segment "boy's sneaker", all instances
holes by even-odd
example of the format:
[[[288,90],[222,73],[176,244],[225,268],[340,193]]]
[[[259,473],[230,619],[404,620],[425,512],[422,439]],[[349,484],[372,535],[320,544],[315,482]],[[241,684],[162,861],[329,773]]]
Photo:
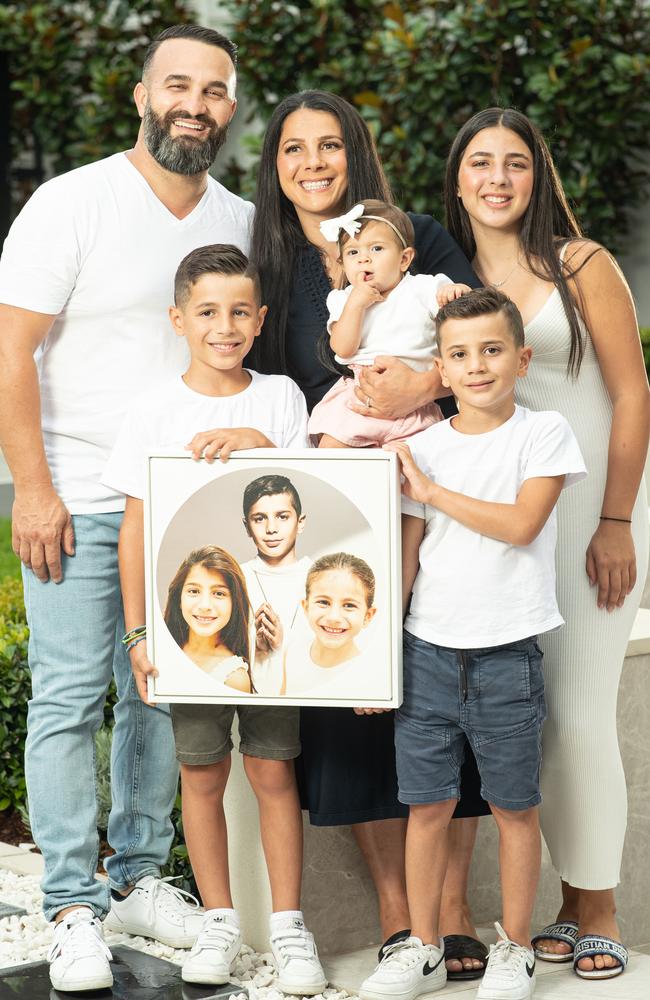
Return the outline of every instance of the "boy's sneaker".
[[[183,982],[211,985],[220,985],[229,981],[233,965],[241,947],[242,941],[238,924],[229,920],[220,910],[207,910],[203,916],[203,924],[196,941],[182,967],[181,974]]]
[[[303,920],[297,917],[291,917],[281,926],[276,926],[270,935],[271,950],[277,966],[279,977],[278,984],[281,991],[288,994],[296,994],[304,996],[311,996],[321,993],[327,986],[327,980],[319,960],[313,936],[306,928]]]
[[[384,956],[372,974],[360,985],[359,996],[364,1000],[411,1000],[423,994],[432,993],[445,987],[447,980],[447,974],[444,958],[444,944],[441,939],[439,947],[429,944],[425,945],[419,938],[411,936],[387,947]]]
[[[147,875],[141,878],[127,896],[120,899],[112,897],[110,910],[104,922],[105,928],[117,933],[124,933],[152,938],[173,948],[190,948],[195,941],[202,925],[204,913],[195,897],[181,889],[171,885],[169,880]]]
[[[54,939],[47,958],[50,963],[50,979],[54,989],[69,992],[75,992],[106,989],[113,985],[113,976],[108,962],[113,956],[104,941],[101,922],[88,907],[80,907],[71,911],[56,924],[54,931]]]
[[[529,1000],[533,995],[535,987],[535,956],[532,950],[509,940],[500,924],[496,922],[495,926],[499,934],[498,942],[491,946],[484,976],[479,987],[476,1000]]]

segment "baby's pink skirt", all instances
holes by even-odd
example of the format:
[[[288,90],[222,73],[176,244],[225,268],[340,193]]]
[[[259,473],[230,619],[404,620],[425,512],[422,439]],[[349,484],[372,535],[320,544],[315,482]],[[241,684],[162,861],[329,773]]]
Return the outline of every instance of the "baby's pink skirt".
[[[355,383],[354,378],[340,378],[312,411],[308,425],[308,431],[310,435],[328,434],[342,443],[352,447],[365,447],[380,446],[388,442],[408,437],[443,419],[443,415],[438,405],[433,402],[410,413],[406,417],[394,420],[380,418],[358,413],[351,409],[350,405],[359,403],[354,391]]]

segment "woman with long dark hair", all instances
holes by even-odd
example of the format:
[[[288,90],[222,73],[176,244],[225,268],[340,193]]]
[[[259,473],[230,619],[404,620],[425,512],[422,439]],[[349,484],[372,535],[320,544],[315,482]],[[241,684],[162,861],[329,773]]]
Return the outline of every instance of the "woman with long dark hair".
[[[530,409],[560,411],[569,422],[579,442],[589,473],[587,480],[563,494],[558,504],[558,599],[566,625],[560,632],[542,636],[549,717],[544,730],[541,824],[555,866],[562,879],[563,902],[555,924],[550,925],[534,940],[538,957],[551,961],[574,960],[575,971],[584,978],[603,978],[622,973],[627,959],[615,920],[614,888],[618,881],[626,822],[626,791],[616,732],[617,691],[628,639],[641,596],[648,556],[648,516],[643,475],[650,421],[650,398],[631,293],[616,263],[603,247],[582,237],[543,137],[525,115],[511,109],[490,108],[473,116],[458,132],[448,159],[445,189],[447,223],[484,283],[501,289],[520,307],[533,357],[527,378],[518,381],[517,400]]]
[[[251,353],[251,365],[263,372],[289,374],[300,384],[311,410],[340,376],[326,342],[327,294],[342,283],[343,273],[336,245],[326,241],[319,229],[320,222],[338,216],[364,199],[393,200],[369,130],[359,113],[343,99],[328,92],[306,91],[286,97],[276,108],[266,131],[260,164],[251,255],[260,270],[264,300],[269,306],[264,332]],[[303,801],[313,825],[351,824],[378,891],[382,929],[386,939],[405,931],[409,922],[404,879],[404,834],[407,809],[397,802],[392,714],[355,715],[351,710],[308,708],[301,712],[302,765],[299,771]],[[450,976],[481,976],[486,952],[477,941],[465,899],[468,868],[477,822],[456,823],[443,927],[455,935],[446,957],[463,956],[449,962]],[[358,412],[392,418],[404,416],[438,396],[441,385],[436,370],[415,372],[394,358],[380,358],[361,378],[358,400]],[[410,215],[415,231],[415,271],[447,274],[452,281],[478,284],[467,260],[442,226],[429,216]],[[488,810],[479,795],[474,758],[464,774],[464,792],[458,815],[471,818]]]

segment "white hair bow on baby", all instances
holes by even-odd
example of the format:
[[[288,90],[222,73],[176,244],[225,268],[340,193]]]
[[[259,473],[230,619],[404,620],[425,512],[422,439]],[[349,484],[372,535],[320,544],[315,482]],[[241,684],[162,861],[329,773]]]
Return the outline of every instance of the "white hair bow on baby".
[[[324,238],[329,242],[338,243],[341,230],[345,231],[350,237],[355,237],[359,232],[361,228],[361,224],[358,220],[364,215],[364,206],[361,204],[357,204],[352,209],[342,216],[321,222],[319,228]]]

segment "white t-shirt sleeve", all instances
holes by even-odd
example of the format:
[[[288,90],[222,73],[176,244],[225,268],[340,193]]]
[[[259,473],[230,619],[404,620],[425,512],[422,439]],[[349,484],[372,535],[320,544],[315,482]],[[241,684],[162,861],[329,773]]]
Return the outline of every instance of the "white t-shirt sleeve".
[[[137,400],[124,417],[114,445],[101,477],[102,483],[119,492],[138,499],[144,499],[145,491],[145,468],[149,445],[144,432],[141,409]]]
[[[74,211],[68,196],[68,185],[54,179],[37,189],[14,222],[6,239],[0,263],[0,302],[41,313],[57,315],[63,310],[75,285],[82,262],[79,234],[77,230],[78,211]]]
[[[429,478],[433,478],[433,471],[426,459],[427,450],[425,445],[422,449],[418,449],[419,439],[425,432],[413,436],[407,443],[410,449],[413,459],[420,470]],[[401,498],[401,513],[421,518],[426,520],[426,505],[414,500],[402,493]]]
[[[563,488],[573,485],[586,477],[587,471],[578,443],[568,423],[561,414],[551,411],[538,414],[539,427],[526,462],[523,476],[524,480],[541,477],[565,476]]]
[[[283,438],[280,447],[287,448],[308,448],[310,444],[307,429],[308,414],[304,395],[295,382],[287,378],[288,386],[285,422],[283,430]]]
[[[416,275],[414,286],[420,300],[431,316],[437,315],[438,309],[437,294],[442,286],[452,283],[451,279],[446,275],[442,273],[434,275]]]
[[[331,334],[331,330],[332,324],[340,319],[345,305],[353,287],[349,286],[345,289],[339,290],[337,289],[333,290],[328,294],[326,302],[329,314],[327,325],[328,334]]]

